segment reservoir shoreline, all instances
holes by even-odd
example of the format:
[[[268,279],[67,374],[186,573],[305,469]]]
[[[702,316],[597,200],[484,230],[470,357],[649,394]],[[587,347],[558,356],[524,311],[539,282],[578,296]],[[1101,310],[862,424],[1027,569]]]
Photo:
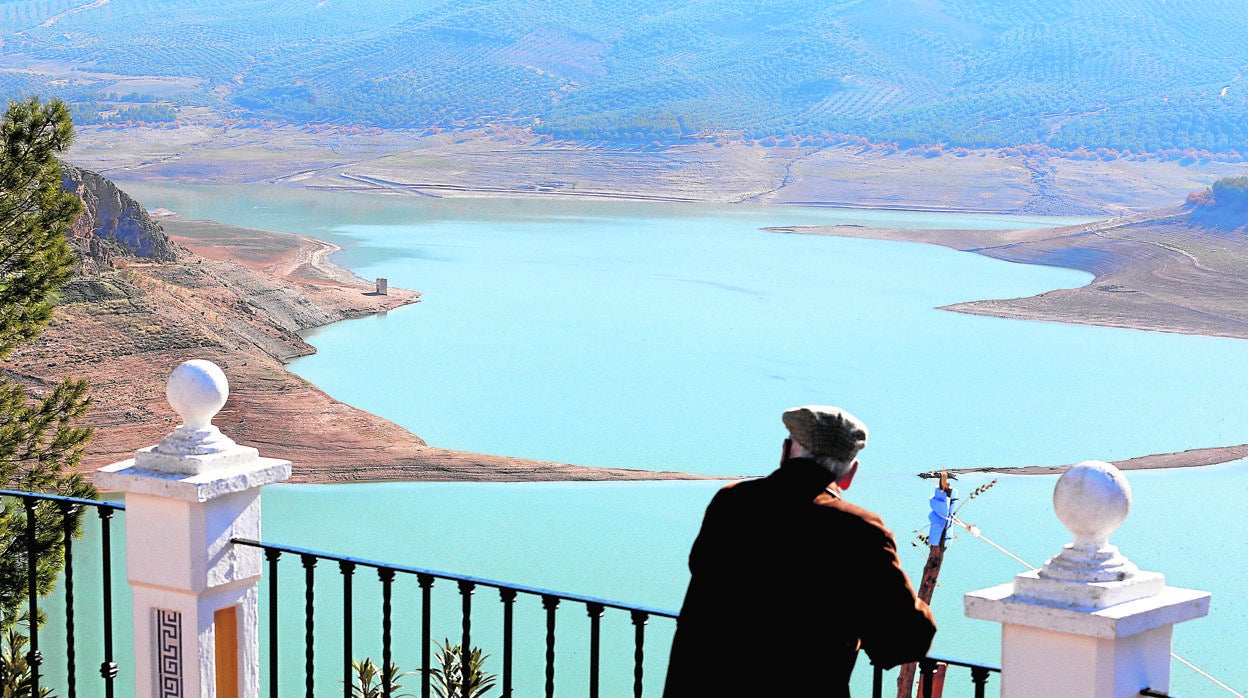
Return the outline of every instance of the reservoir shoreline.
[[[1054,290],[1031,299],[980,300],[943,307],[952,311],[1009,318],[1122,327],[1140,330],[1248,338],[1248,317],[1239,318],[1234,303],[1209,304],[1210,296],[1203,292],[1204,286],[1235,286],[1243,282],[1229,270],[1209,272],[1195,257],[1176,252],[1178,258],[1191,260],[1191,273],[1204,284],[1174,284],[1166,278],[1165,258],[1157,256],[1156,249],[1172,249],[1182,209],[1170,209],[1156,213],[1140,214],[1062,228],[1023,230],[948,230],[892,229],[852,226],[771,228],[769,232],[833,235],[941,245],[1010,261],[1078,269],[1093,273],[1095,279],[1083,288]],[[1115,461],[1124,470],[1192,467],[1228,462],[1248,457],[1248,444],[1188,449],[1180,452],[1151,454]],[[1069,465],[1024,465],[966,469],[966,472],[990,472],[1020,474],[1050,474],[1062,472]],[[1069,253],[1095,245],[1103,248],[1096,267],[1071,262],[1083,258]],[[1106,311],[1106,302],[1128,297],[1134,303],[1121,309]],[[1230,244],[1238,254],[1244,254],[1244,242],[1221,240]],[[234,260],[244,264],[255,263],[242,254]],[[178,241],[194,248],[195,241],[181,237]],[[669,473],[655,475],[662,480],[674,475]],[[1164,245],[1155,238],[1169,236]],[[393,479],[387,473],[376,479]],[[1142,295],[1150,302],[1139,302]]]
[[[295,463],[292,483],[419,481],[508,482],[525,481],[605,481],[711,479],[704,476],[674,472],[595,467],[438,448],[393,423],[330,398],[309,383],[284,368],[282,373],[310,389],[293,403],[279,395],[253,394],[253,403],[236,411],[252,414],[249,444],[270,442]],[[183,220],[169,212],[159,218],[172,240],[202,258],[236,264],[305,289],[320,302],[343,310],[344,319],[388,312],[420,301],[418,292],[390,286],[387,295],[378,295],[373,284],[329,259],[339,246],[310,236],[226,225],[215,221]],[[281,442],[284,425],[279,421],[258,430],[256,423],[265,421],[264,415],[285,414],[297,422],[301,414],[320,414],[316,444],[303,445]],[[356,441],[334,426],[340,412],[348,415],[366,435]],[[244,366],[230,372],[231,384],[251,379]],[[316,350],[308,346],[309,351],[281,358],[283,363]],[[232,416],[227,413],[219,423],[229,425]],[[301,330],[324,326],[312,323]],[[231,394],[243,393],[245,386]]]
[[[98,434],[83,464],[84,472],[132,455],[134,448],[156,442],[177,424],[163,397],[163,379],[178,361],[204,357],[220,363],[232,380],[232,400],[218,420],[225,432],[274,456],[295,462],[294,482],[646,480],[702,479],[707,476],[645,470],[591,467],[440,449],[389,421],[341,403],[285,368],[286,361],[316,351],[296,333],[343,319],[390,311],[418,301],[420,294],[391,287],[389,296],[377,296],[372,284],[329,260],[337,246],[310,236],[181,219],[171,212],[157,212],[157,218],[188,256],[173,265],[134,264],[122,273],[136,278],[147,297],[142,312],[158,316],[169,305],[170,318],[157,324],[174,335],[181,329],[199,335],[198,350],[170,337],[156,342],[156,349],[100,360],[91,347],[131,345],[106,332],[96,316],[75,302],[61,306],[67,316],[53,325],[39,344],[12,359],[19,374],[48,382],[61,374],[88,377],[98,401],[90,419]],[[1181,208],[1062,228],[1008,231],[893,229],[856,226],[774,228],[772,232],[832,235],[935,244],[1010,261],[1090,271],[1095,281],[1080,289],[1057,289],[1032,298],[974,301],[945,307],[951,311],[1011,318],[1102,325],[1187,334],[1248,338],[1248,321],[1234,301],[1248,294],[1239,274],[1248,244],[1236,237],[1216,234],[1190,223]],[[1117,462],[1124,469],[1186,467],[1225,462],[1246,457],[1245,446],[1231,445],[1141,456]],[[196,319],[222,317],[222,324],[238,326],[237,309],[274,295],[283,300],[261,314],[282,327],[257,326],[228,341],[193,326]],[[200,281],[176,288],[191,270],[238,294],[231,300],[189,307],[188,293],[196,303],[222,301]],[[1065,467],[1050,465],[988,468],[993,472],[1050,473]],[[1215,264],[1203,262],[1202,245],[1212,235],[1220,251]],[[583,191],[558,193],[558,198],[597,198]],[[290,310],[306,305],[320,310],[305,317]],[[45,364],[50,353],[67,354]],[[540,200],[547,197],[531,193],[521,198]]]

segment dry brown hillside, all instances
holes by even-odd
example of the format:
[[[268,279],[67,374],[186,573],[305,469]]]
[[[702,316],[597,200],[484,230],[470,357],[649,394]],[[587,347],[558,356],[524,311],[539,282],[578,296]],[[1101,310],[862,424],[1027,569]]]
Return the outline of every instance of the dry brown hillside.
[[[39,393],[68,375],[89,380],[94,405],[87,421],[96,428],[83,467],[84,472],[132,456],[135,449],[155,444],[179,423],[164,397],[165,380],[177,363],[194,358],[211,360],[222,367],[230,381],[231,397],[215,422],[236,441],[258,447],[264,456],[291,459],[296,482],[334,482],[364,480],[557,480],[660,479],[673,474],[594,468],[451,451],[428,446],[417,436],[388,421],[335,400],[284,368],[283,361],[315,351],[297,333],[301,330],[414,302],[419,294],[394,288],[385,296],[374,294],[374,286],[329,263],[329,244],[293,235],[233,228],[212,223],[162,220],[164,229],[142,212],[140,226],[130,219],[141,209],[103,179],[79,173],[77,183],[86,182],[88,209],[72,240],[82,259],[79,275],[65,288],[54,320],[36,342],[17,350],[0,369]]]

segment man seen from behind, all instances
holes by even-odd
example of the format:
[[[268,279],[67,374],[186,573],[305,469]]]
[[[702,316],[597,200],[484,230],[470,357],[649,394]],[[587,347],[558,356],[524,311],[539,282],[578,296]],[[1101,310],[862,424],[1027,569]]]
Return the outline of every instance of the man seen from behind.
[[[789,431],[779,469],[765,477],[731,483],[720,490],[709,505],[689,558],[691,577],[673,643],[663,698],[807,696],[837,698],[850,697],[849,680],[860,648],[874,664],[886,668],[925,657],[936,629],[929,607],[917,597],[899,562],[894,538],[878,515],[842,499],[858,470],[858,453],[866,444],[867,428],[849,412],[833,407],[814,405],[787,410],[781,419]]]

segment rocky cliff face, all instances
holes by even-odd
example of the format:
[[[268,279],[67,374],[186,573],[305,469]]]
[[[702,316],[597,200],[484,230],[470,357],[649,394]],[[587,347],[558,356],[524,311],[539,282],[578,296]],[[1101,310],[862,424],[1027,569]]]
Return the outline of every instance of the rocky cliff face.
[[[79,275],[91,275],[115,268],[119,259],[140,258],[148,261],[169,262],[177,259],[178,251],[160,226],[151,219],[146,209],[118,188],[110,181],[97,173],[62,163],[62,188],[77,194],[84,204],[84,212],[75,223],[70,234],[70,243],[79,257]]]

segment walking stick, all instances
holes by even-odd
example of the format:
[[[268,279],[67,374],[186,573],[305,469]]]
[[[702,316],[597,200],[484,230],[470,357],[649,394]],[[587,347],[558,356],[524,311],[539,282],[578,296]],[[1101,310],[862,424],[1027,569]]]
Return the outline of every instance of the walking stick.
[[[917,592],[917,596],[926,603],[930,604],[943,560],[946,547],[946,538],[952,512],[955,493],[949,484],[947,471],[940,471],[940,483],[929,502],[932,510],[929,514],[929,530],[928,541],[930,549]],[[912,698],[917,663],[902,664],[899,671],[897,698]]]

